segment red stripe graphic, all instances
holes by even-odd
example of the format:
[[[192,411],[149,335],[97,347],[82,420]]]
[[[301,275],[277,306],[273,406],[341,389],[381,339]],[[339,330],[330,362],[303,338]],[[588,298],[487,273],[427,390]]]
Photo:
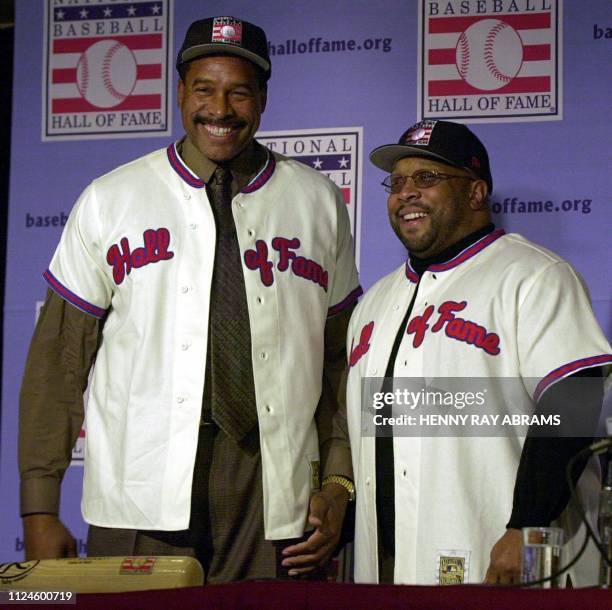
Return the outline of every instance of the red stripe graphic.
[[[428,57],[428,65],[437,65],[456,64],[456,51],[455,47],[450,49],[433,49],[429,50]]]
[[[551,46],[548,44],[541,44],[537,45],[523,45],[523,61],[530,61],[551,60]]]
[[[346,188],[341,188],[341,190],[345,204],[350,204],[351,193],[351,189],[344,187]]]
[[[76,74],[77,73],[76,68],[68,68],[66,69],[54,69],[52,72],[52,83],[55,84],[71,83],[75,83],[77,79]]]
[[[430,49],[428,55],[428,65],[452,65],[456,64],[456,48],[446,49]],[[523,61],[528,61],[551,60],[551,48],[549,44],[540,44],[538,45],[523,45]]]
[[[160,64],[142,64],[137,66],[136,80],[141,80],[160,79],[162,76],[162,68]],[[54,69],[52,73],[52,84],[69,84],[77,82],[77,72],[76,68],[67,68],[65,69]]]
[[[53,42],[53,53],[81,53],[88,49],[91,45],[102,40],[114,40],[122,43],[131,49],[145,50],[146,49],[158,49],[162,48],[163,43],[161,34],[144,34],[146,35],[123,36],[114,36],[110,38],[95,37],[74,39],[55,39]]]
[[[161,95],[134,95],[127,98],[119,104],[111,108],[101,110],[110,110],[114,111],[127,110],[136,110],[159,109],[162,103]],[[89,103],[85,100],[80,98],[67,98],[63,99],[54,99],[52,102],[52,114],[83,112],[101,112],[100,108]]]
[[[517,30],[526,29],[543,29],[550,28],[551,24],[551,14],[547,12],[542,13],[537,13],[517,15],[512,15],[504,14],[493,17],[490,15],[478,17],[433,17],[429,19],[429,34],[459,33],[465,31],[469,26],[478,21],[486,19],[496,18],[507,23]]]
[[[161,79],[162,75],[162,66],[159,64],[142,64],[137,66],[137,80]]]
[[[478,95],[489,94],[494,95],[512,93],[526,93],[551,92],[551,79],[547,76],[537,76],[535,77],[518,77],[514,79],[506,85],[498,89],[485,92],[470,85],[466,82],[460,79],[431,81],[428,84],[428,96],[434,96],[461,95]]]

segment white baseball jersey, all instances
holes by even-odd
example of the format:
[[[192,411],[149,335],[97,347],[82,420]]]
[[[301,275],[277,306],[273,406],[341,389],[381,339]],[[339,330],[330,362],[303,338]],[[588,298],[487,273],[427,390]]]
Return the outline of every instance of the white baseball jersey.
[[[611,349],[593,315],[587,295],[574,270],[559,257],[515,234],[507,235],[499,229],[487,235],[444,264],[432,265],[422,276],[408,325],[395,360],[394,377],[522,378],[524,385],[524,400],[530,404],[554,382],[585,368],[612,363]],[[504,532],[512,511],[513,489],[524,439],[516,436],[459,438],[401,437],[396,431],[393,442],[395,465],[395,583],[435,584],[445,566],[453,565],[462,573],[464,582],[482,582],[488,565],[490,549]],[[363,436],[362,378],[384,376],[395,338],[415,291],[418,277],[408,263],[372,286],[352,316],[347,340],[349,352],[348,417],[357,492],[355,579],[359,582],[378,582],[376,495],[375,438]],[[597,473],[587,469],[580,484],[597,487]],[[469,323],[480,332],[469,339],[461,332]],[[584,541],[573,536],[574,550]],[[497,404],[503,405],[503,396],[495,397]]]
[[[99,526],[180,531],[189,525],[191,488],[203,395],[211,279],[214,265],[215,225],[204,183],[185,166],[173,145],[131,162],[94,181],[84,192],[72,211],[45,278],[61,297],[89,314],[105,319],[102,341],[96,359],[86,415],[87,438],[82,508],[85,521]],[[270,154],[263,170],[231,201],[241,251],[251,330],[253,367],[263,469],[265,531],[268,540],[302,536],[319,455],[314,415],[321,392],[325,320],[353,302],[360,295],[347,210],[338,189],[323,175],[291,159]]]

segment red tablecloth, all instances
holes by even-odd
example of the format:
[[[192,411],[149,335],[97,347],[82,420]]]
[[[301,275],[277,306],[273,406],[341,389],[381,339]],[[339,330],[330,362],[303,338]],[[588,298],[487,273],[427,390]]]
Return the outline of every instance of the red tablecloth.
[[[396,609],[449,610],[474,609],[497,610],[546,610],[551,609],[574,610],[612,610],[612,591],[596,589],[541,590],[477,586],[450,586],[444,587],[331,584],[321,583],[264,582],[260,581],[172,590],[103,594],[78,594],[76,607],[96,610],[175,609],[184,610],[195,609],[230,610],[236,608],[244,609],[315,610],[391,610]],[[17,604],[10,608],[42,607]],[[67,610],[76,606],[64,606]]]

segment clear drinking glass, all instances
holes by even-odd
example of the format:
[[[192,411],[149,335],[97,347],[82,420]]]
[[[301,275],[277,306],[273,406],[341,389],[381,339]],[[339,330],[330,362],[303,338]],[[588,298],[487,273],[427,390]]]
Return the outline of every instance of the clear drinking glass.
[[[557,572],[560,565],[561,548],[563,543],[563,530],[555,527],[524,527],[523,532],[523,550],[522,573],[522,582],[534,581],[551,576]],[[537,585],[542,588],[557,588],[559,584],[559,576],[550,581]]]

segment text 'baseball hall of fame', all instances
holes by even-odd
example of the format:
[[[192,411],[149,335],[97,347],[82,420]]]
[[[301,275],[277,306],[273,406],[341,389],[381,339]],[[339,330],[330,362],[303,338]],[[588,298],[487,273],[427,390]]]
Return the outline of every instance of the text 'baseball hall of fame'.
[[[98,3],[58,0],[47,0],[45,7],[44,79],[43,84],[44,116],[41,139],[80,139],[168,135],[170,131],[169,44],[172,0],[132,0],[128,2]]]
[[[419,25],[419,50],[418,111],[421,118],[467,120],[477,122],[562,120],[562,23],[561,18],[562,0],[420,0]]]
[[[295,159],[322,173],[332,180],[341,191],[349,216],[357,258],[359,250],[361,190],[363,129],[359,127],[349,127],[345,128],[331,128],[294,130],[271,132],[259,132],[255,138],[270,150]]]

